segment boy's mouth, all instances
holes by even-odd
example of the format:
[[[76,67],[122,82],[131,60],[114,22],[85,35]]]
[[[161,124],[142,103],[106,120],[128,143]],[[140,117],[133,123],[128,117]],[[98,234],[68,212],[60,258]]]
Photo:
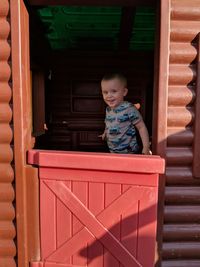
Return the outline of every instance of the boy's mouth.
[[[109,100],[108,99],[107,104],[111,105],[115,103],[115,100]]]

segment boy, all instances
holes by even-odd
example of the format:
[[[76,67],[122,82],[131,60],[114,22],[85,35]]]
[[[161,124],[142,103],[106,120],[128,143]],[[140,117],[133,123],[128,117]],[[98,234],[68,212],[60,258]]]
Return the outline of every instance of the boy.
[[[124,100],[124,97],[128,94],[127,83],[127,79],[121,74],[115,73],[113,74],[105,75],[101,81],[101,85],[103,98],[108,107],[106,108],[105,129],[104,133],[100,136],[104,140],[106,139],[109,149],[111,153],[128,153],[139,154],[140,148],[136,136],[136,128],[140,135],[142,142],[143,147],[142,149],[142,153],[147,155],[151,153],[149,149],[149,137],[148,132],[141,115],[134,105]]]

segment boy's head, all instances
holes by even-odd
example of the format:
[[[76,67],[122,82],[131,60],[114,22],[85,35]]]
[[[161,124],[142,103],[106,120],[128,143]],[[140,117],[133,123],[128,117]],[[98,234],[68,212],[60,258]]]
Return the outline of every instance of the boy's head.
[[[121,74],[117,73],[112,73],[114,74],[109,74],[105,75],[101,81],[101,86],[103,98],[106,103],[110,108],[114,108],[116,107],[124,101],[124,97],[126,96],[128,92],[127,85],[127,81],[126,77]]]

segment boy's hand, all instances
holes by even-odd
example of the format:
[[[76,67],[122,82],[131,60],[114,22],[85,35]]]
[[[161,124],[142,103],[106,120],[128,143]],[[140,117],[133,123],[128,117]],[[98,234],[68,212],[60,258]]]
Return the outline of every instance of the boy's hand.
[[[44,130],[48,130],[48,128],[45,122],[44,124]]]
[[[103,138],[101,139],[104,140],[106,139],[106,133],[104,131],[104,133],[98,136],[99,137]]]
[[[142,154],[147,155],[152,155],[152,151],[148,148],[150,147],[146,147],[145,149],[145,146],[142,150]]]

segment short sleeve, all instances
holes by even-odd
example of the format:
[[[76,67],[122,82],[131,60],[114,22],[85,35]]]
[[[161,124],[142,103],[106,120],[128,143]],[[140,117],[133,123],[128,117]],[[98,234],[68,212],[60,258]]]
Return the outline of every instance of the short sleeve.
[[[130,120],[133,124],[135,124],[141,120],[142,118],[142,117],[139,111],[133,106],[131,106],[128,111],[128,115]]]

